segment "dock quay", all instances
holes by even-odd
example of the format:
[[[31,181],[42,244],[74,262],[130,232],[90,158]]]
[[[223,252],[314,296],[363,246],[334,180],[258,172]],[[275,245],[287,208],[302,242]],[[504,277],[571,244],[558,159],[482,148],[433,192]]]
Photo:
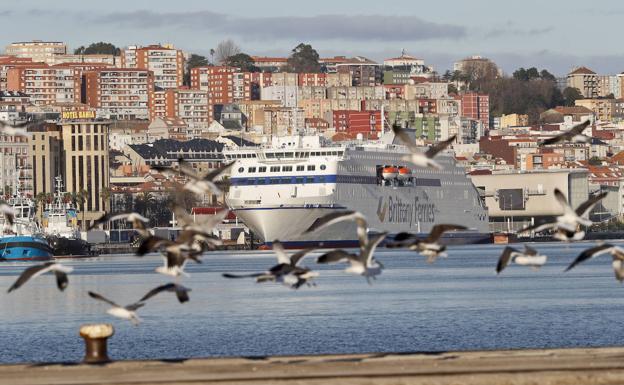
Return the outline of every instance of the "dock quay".
[[[586,348],[531,350],[454,352],[433,353],[334,355],[312,356],[287,356],[264,358],[220,358],[150,361],[122,361],[101,365],[92,365],[72,363],[48,364],[0,365],[0,384],[24,385],[115,384],[242,384],[491,384],[624,384],[624,347],[611,348]]]

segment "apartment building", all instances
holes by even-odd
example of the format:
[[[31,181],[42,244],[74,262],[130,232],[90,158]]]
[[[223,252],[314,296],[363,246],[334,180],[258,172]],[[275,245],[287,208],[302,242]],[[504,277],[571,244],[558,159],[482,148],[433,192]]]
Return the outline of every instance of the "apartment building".
[[[62,42],[49,42],[38,40],[32,40],[34,41],[22,42],[14,42],[6,46],[5,51],[6,55],[14,56],[18,58],[30,58],[34,62],[42,62],[51,65],[56,64],[56,55],[63,55],[67,53],[67,45]]]
[[[239,72],[238,68],[222,66],[205,66],[191,69],[191,88],[208,92],[208,98],[209,118],[211,123],[214,118],[214,105],[220,104],[223,105],[234,102],[234,94],[235,74]],[[237,79],[237,86],[243,88],[242,93],[244,94],[245,85],[240,83],[240,78]],[[248,94],[251,95],[251,87]],[[238,97],[242,94],[238,92]]]
[[[264,72],[277,72],[282,71],[286,67],[288,63],[288,59],[284,57],[268,57],[252,56],[253,65],[257,67]]]
[[[614,114],[616,110],[616,99],[580,99],[575,101],[575,106],[585,107],[590,110],[594,113],[596,119],[602,122],[609,122],[613,121]]]
[[[150,118],[150,107],[154,94],[154,77],[151,71],[141,69],[121,68],[111,68],[87,72],[83,75],[84,91],[84,98],[83,102],[98,110],[98,116],[113,120],[146,120]]]
[[[333,112],[333,126],[337,134],[340,133],[345,134],[350,138],[355,138],[359,133],[366,139],[377,139],[382,131],[381,111],[359,111],[337,110]]]
[[[208,99],[208,91],[192,89],[173,89],[165,91],[165,105],[166,117],[171,118],[178,118],[185,122],[192,136],[200,134],[202,130],[207,129],[211,121],[210,117]]]
[[[274,108],[264,108],[264,134],[267,135],[280,136],[293,135],[297,134],[297,130],[303,128],[305,120],[303,115],[304,115],[302,110],[298,108],[280,107]]]
[[[20,190],[26,194],[32,195],[32,169],[30,159],[30,144],[28,139],[22,136],[13,136],[0,134],[0,193],[5,194],[8,192],[13,192],[15,188],[19,185]]]
[[[41,63],[33,63],[32,58],[19,58],[11,56],[0,56],[0,90],[8,90],[8,79],[7,81],[8,70],[11,68],[25,66],[31,66],[34,64],[43,64]]]
[[[476,93],[467,93],[458,96],[457,99],[461,101],[461,115],[482,122],[486,130],[489,129],[490,114],[489,113],[489,95]]]
[[[117,66],[121,65],[120,57],[114,55],[104,54],[65,54],[61,55],[56,55],[54,58],[54,65],[73,63],[94,64],[104,64],[111,67]]]
[[[336,64],[336,72],[340,74],[346,74],[350,75],[352,83],[350,84],[353,86],[375,86],[383,84],[383,66],[371,60],[364,57],[356,56],[356,57],[349,59],[342,63]]]
[[[104,211],[108,204],[102,192],[109,187],[109,122],[96,121],[89,119],[67,119],[56,124],[46,125],[44,131],[33,133],[34,145],[32,155],[34,182],[34,191],[48,193],[54,193],[53,178],[60,175],[65,183],[66,191],[70,193],[86,192],[84,219],[88,222],[98,218]],[[82,213],[78,219],[82,221]]]
[[[46,65],[31,65],[33,66],[9,68],[7,72],[7,89],[11,91],[20,91],[30,95],[32,104],[39,106],[57,103],[78,103],[81,99],[81,80],[80,71],[70,67],[50,67]]]
[[[593,71],[586,67],[580,67],[575,69],[567,75],[567,86],[573,88],[577,88],[585,98],[595,98],[600,96],[599,88],[598,75]]]
[[[153,98],[152,98],[149,110],[150,114],[150,121],[154,121],[155,117],[167,117],[166,106],[166,90],[157,90],[153,92]]]
[[[185,59],[182,51],[171,46],[150,45],[150,46],[133,49],[125,49],[121,58],[123,67],[143,69],[152,71],[154,75],[154,85],[158,88],[165,89],[180,88],[183,84]],[[136,64],[132,63],[133,57],[132,50],[134,52]]]

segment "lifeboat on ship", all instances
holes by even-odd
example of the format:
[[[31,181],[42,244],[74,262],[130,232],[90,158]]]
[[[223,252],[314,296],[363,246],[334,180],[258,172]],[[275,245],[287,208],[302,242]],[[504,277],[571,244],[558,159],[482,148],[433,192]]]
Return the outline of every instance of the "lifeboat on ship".
[[[397,179],[399,173],[399,169],[397,167],[391,166],[387,166],[389,167],[384,167],[382,170],[382,177],[387,180]]]
[[[412,175],[412,170],[406,167],[399,167],[398,172],[398,179],[401,180],[408,180]]]

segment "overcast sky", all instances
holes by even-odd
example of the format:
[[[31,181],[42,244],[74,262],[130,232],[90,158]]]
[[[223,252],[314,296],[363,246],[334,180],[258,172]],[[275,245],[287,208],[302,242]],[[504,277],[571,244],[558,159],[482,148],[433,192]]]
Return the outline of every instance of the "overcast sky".
[[[422,58],[441,72],[452,67],[453,61],[468,55],[480,55],[492,58],[508,73],[521,66],[545,68],[559,75],[567,73],[573,66],[585,65],[602,74],[624,72],[624,53],[619,26],[624,18],[624,2],[612,0],[524,0],[520,1],[488,0],[447,0],[443,1],[393,0],[378,1],[356,0],[252,0],[221,1],[195,0],[108,0],[104,1],[80,0],[0,0],[4,10],[0,11],[2,26],[0,44],[33,39],[66,41],[72,48],[98,41],[108,41],[122,47],[131,44],[171,43],[187,51],[205,54],[220,41],[230,37],[248,54],[285,55],[300,42],[310,43],[322,56],[345,55],[363,55],[375,60],[398,55],[403,48],[413,55]]]

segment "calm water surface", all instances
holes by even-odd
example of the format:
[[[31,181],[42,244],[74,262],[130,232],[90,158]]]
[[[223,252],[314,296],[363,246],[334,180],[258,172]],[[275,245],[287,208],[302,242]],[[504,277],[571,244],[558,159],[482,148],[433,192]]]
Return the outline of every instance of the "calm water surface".
[[[569,244],[536,244],[539,250],[549,255],[549,263],[538,272],[512,265],[497,278],[494,268],[502,246],[491,245],[454,247],[448,257],[428,266],[421,257],[408,252],[380,250],[377,256],[387,268],[372,286],[362,278],[343,274],[341,266],[321,266],[317,286],[292,290],[276,284],[256,284],[251,280],[225,280],[220,274],[262,271],[276,263],[272,252],[229,252],[206,254],[202,265],[190,264],[187,269],[191,276],[182,282],[193,289],[190,303],[179,304],[172,293],[165,293],[153,298],[138,312],[144,321],[138,328],[105,314],[106,305],[87,297],[87,290],[93,290],[121,304],[133,303],[153,287],[168,282],[167,278],[153,272],[162,260],[156,254],[141,259],[130,256],[100,257],[95,259],[68,261],[75,269],[65,293],[58,292],[52,275],[42,276],[13,293],[0,292],[0,363],[81,360],[84,349],[78,330],[82,323],[113,322],[116,332],[109,344],[110,356],[115,359],[174,358],[218,356],[252,356],[334,353],[395,352],[622,345],[624,331],[624,289],[615,281],[608,257],[591,261],[568,273],[561,272],[577,254],[592,243]],[[8,288],[28,263],[5,263],[0,265],[0,288]],[[312,257],[304,263],[314,268]]]

